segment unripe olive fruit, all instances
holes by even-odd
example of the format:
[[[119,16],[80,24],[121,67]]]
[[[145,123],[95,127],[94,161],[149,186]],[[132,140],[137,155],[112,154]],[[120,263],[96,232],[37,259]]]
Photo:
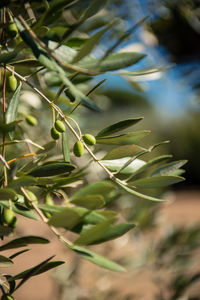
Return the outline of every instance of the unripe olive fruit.
[[[16,225],[17,219],[14,212],[12,211],[14,210],[8,209],[4,209],[3,215],[3,219],[4,223],[5,223],[11,227],[15,227]]]
[[[37,119],[31,115],[29,115],[26,117],[26,121],[29,125],[33,126],[36,126],[38,123]]]
[[[26,190],[26,194],[27,194],[29,199],[26,198],[26,197],[25,195],[24,202],[27,207],[28,208],[32,209],[33,207],[30,202],[29,200],[30,198],[31,202],[35,203],[33,204],[38,204],[38,200],[36,196],[32,191],[28,190]]]
[[[11,92],[14,92],[16,90],[17,86],[17,80],[13,74],[9,76],[8,79],[8,87]]]
[[[95,145],[96,144],[96,140],[94,136],[90,134],[84,134],[86,135],[82,135],[84,136],[82,137],[84,141],[87,145]]]
[[[8,29],[8,35],[12,38],[16,37],[18,33],[18,30],[16,24],[13,22],[9,24]]]
[[[55,140],[59,139],[61,134],[59,134],[61,133],[57,131],[55,127],[52,127],[51,132],[51,137]]]
[[[57,119],[54,125],[54,126],[58,132],[62,133],[65,132],[66,129],[64,123],[62,121],[58,120]]]
[[[74,152],[75,156],[79,157],[82,156],[82,155],[84,151],[84,146],[82,142],[81,141],[77,141],[74,145],[73,150],[73,154]]]

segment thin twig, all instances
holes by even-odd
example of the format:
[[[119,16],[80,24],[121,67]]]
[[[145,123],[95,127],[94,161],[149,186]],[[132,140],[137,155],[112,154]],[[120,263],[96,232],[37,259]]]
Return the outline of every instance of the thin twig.
[[[32,201],[31,200],[25,189],[22,186],[21,189],[22,192],[29,202],[33,207],[36,212],[42,221],[46,224],[47,224],[48,220],[44,214],[43,214],[42,210],[40,210],[36,204]],[[51,226],[48,225],[53,233],[57,236],[59,240],[63,242],[69,246],[73,245],[71,244],[73,243],[61,235],[57,229],[53,226],[49,225]]]

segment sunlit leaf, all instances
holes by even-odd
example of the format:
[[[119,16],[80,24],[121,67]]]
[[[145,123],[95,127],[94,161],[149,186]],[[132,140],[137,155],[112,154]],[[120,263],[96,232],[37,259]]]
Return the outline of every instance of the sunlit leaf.
[[[56,213],[49,219],[48,224],[56,227],[60,227],[68,229],[71,229],[78,224],[89,211],[88,210],[88,209],[83,208],[67,207],[60,212]]]
[[[107,127],[100,131],[96,136],[97,138],[101,137],[108,136],[111,134],[118,132],[134,125],[143,119],[142,116],[141,118],[129,119],[118,122]]]
[[[107,181],[97,181],[99,182],[92,183],[84,187],[72,195],[70,198],[72,200],[78,199],[88,195],[93,195],[95,194],[102,195],[106,201],[111,196],[112,192],[116,190],[116,189],[115,185],[111,182]]]
[[[145,149],[137,145],[125,145],[113,149],[106,154],[102,159],[103,160],[107,160],[118,159],[126,157],[132,157],[138,154]]]
[[[178,169],[180,168],[187,163],[187,160],[178,160],[180,161],[175,161],[164,165],[155,170],[151,175],[152,176],[157,176],[170,175],[174,175],[173,173]]]
[[[132,187],[128,187],[127,185],[122,184],[118,182],[118,185],[123,189],[129,193],[139,198],[141,198],[147,200],[158,202],[160,202],[164,201],[164,200],[154,197],[146,195],[136,191],[137,190],[130,188]]]
[[[75,198],[74,200],[70,201],[72,203],[78,206],[84,207],[91,210],[98,209],[104,206],[105,205],[105,201],[103,196],[102,195],[94,194],[95,195],[88,194],[90,195],[86,195],[79,198]]]
[[[172,184],[177,183],[184,180],[184,178],[179,176],[155,176],[151,177],[143,178],[133,181],[129,182],[129,184],[137,187],[144,188],[158,188],[167,186]]]
[[[126,167],[124,168],[123,169],[122,168],[128,161],[129,163],[130,158],[128,157],[126,158],[115,159],[109,160],[103,160],[101,161],[103,165],[109,169],[110,171],[117,172],[121,169],[123,170],[119,172],[123,174],[131,174],[134,172],[136,172],[141,168],[146,165],[146,162],[142,160],[138,159],[136,159],[132,162]]]
[[[140,130],[142,131],[131,132],[126,134],[122,134],[118,136],[109,137],[105,137],[99,138],[96,139],[97,143],[101,144],[114,145],[126,145],[133,144],[138,142],[143,138],[149,134],[151,132],[148,130]]]
[[[74,58],[72,62],[72,63],[76,63],[86,56],[90,54],[92,51],[98,44],[100,40],[103,35],[111,26],[110,23],[109,25],[99,31],[89,38],[84,44],[77,54]]]
[[[93,226],[87,230],[80,234],[80,235],[77,240],[76,238],[75,244],[80,245],[89,245],[94,243],[102,238],[108,229],[112,222],[112,220],[106,220],[104,221],[99,223]]]
[[[76,245],[72,245],[70,248],[75,252],[81,256],[83,258],[90,261],[91,262],[104,268],[109,269],[115,271],[125,271],[125,269],[123,267],[116,263],[108,259],[93,252],[89,250],[82,247]]]
[[[78,65],[78,66],[89,69],[95,69],[98,65],[98,70],[101,72],[111,71],[125,68],[135,64],[147,55],[143,54],[134,52],[127,52],[125,53],[115,53],[110,55],[102,61],[101,62],[101,58],[98,58],[86,57],[76,64]]]
[[[115,239],[122,236],[123,235],[127,232],[135,227],[135,225],[130,223],[122,223],[120,224],[109,226],[108,230],[105,233],[101,238],[94,243],[95,244],[103,243],[104,242]]]

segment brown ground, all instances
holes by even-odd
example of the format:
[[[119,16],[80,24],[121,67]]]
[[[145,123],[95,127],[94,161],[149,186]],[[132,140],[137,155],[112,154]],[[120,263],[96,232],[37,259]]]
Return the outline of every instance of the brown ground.
[[[37,245],[31,246],[32,250],[20,256],[15,259],[15,266],[8,270],[12,269],[12,274],[15,274],[44,260],[52,255],[56,254],[55,260],[65,260],[67,264],[56,269],[57,277],[64,282],[61,283],[65,286],[65,296],[59,296],[61,291],[58,286],[55,280],[49,272],[31,279],[25,283],[23,288],[19,289],[15,294],[16,300],[44,300],[48,299],[53,300],[83,300],[85,295],[93,295],[86,299],[94,300],[95,290],[102,294],[112,289],[117,290],[117,294],[98,298],[99,299],[118,299],[122,300],[126,299],[125,294],[137,295],[128,299],[152,300],[152,296],[155,292],[157,288],[157,283],[152,281],[152,272],[148,270],[138,273],[130,267],[126,273],[121,274],[107,271],[91,264],[89,262],[77,260],[77,257],[72,256],[71,252],[63,246],[44,224],[26,219],[22,217],[19,221],[19,227],[18,231],[20,235],[39,235],[49,239],[52,243],[45,245]],[[196,223],[200,223],[200,191],[182,191],[180,192],[172,193],[165,196],[170,200],[162,207],[162,223],[163,229],[168,223],[179,225],[191,225]],[[137,256],[141,247],[141,243],[135,241],[129,236],[125,236],[113,242],[115,251],[111,248],[111,244],[107,243],[103,246],[97,247],[97,251],[107,252],[109,257],[113,259],[117,259],[123,256],[127,258]],[[73,280],[68,279],[68,275],[74,267],[75,271],[73,275]],[[9,272],[5,268],[2,272]],[[79,288],[74,286],[75,282]]]

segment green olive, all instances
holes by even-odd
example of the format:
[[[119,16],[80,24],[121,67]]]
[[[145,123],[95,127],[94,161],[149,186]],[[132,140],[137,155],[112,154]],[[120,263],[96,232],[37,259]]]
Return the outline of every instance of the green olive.
[[[26,117],[26,121],[29,125],[33,126],[36,126],[38,123],[37,119],[31,115],[29,115]]]
[[[11,92],[14,92],[16,90],[17,86],[17,80],[13,74],[9,76],[8,79],[8,87]]]
[[[18,32],[18,30],[16,24],[13,22],[9,24],[8,27],[8,34],[11,38],[15,38],[17,36]]]
[[[24,204],[25,202],[26,207],[32,209],[33,207],[31,203],[30,204],[30,199],[34,204],[38,204],[38,200],[35,194],[31,191],[26,189],[26,192],[28,196],[28,198],[25,197],[24,200]]]
[[[90,134],[84,134],[86,135],[82,135],[84,136],[82,137],[84,141],[87,145],[95,145],[96,144],[96,140],[94,136]]]
[[[55,140],[59,139],[61,134],[59,134],[61,133],[57,131],[55,127],[52,127],[51,132],[51,137]]]
[[[8,225],[11,227],[15,227],[17,222],[17,219],[14,212],[12,211],[14,210],[8,209],[4,209],[3,216],[3,221]]]
[[[84,151],[84,146],[82,142],[81,141],[77,141],[74,145],[73,150],[73,154],[74,152],[75,156],[79,157],[82,156],[82,155]]]
[[[54,125],[57,131],[61,133],[65,132],[66,129],[64,123],[62,121],[58,120],[57,119]]]

